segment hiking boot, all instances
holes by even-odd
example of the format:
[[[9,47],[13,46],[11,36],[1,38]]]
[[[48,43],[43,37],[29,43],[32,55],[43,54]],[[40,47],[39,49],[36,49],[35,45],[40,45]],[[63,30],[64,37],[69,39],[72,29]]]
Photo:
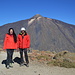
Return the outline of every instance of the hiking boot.
[[[10,62],[9,67],[13,68],[12,63],[11,64]]]
[[[29,67],[29,64],[26,64],[26,67]]]
[[[9,69],[9,65],[6,65],[6,68]]]
[[[25,63],[24,62],[20,64],[20,66],[24,66]]]

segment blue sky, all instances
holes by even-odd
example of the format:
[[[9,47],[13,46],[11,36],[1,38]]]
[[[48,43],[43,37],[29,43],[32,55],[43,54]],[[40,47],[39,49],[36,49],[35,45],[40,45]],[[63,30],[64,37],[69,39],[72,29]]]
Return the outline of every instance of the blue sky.
[[[0,0],[0,26],[5,25],[3,24],[11,23],[22,20],[28,19],[32,17],[37,14],[39,14],[45,17],[46,17],[59,20],[67,23],[75,25],[75,0]]]

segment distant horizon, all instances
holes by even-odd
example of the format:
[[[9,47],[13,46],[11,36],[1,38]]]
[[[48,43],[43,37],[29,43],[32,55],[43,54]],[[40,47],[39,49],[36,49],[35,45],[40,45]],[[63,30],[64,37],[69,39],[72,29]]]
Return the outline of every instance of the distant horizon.
[[[28,1],[22,0],[0,0],[0,26],[10,23],[11,23],[19,21],[28,19],[32,17],[37,14],[39,14],[43,16],[44,17],[45,17],[58,20],[62,21],[69,24],[75,25],[75,0],[30,0],[32,1],[26,0]]]
[[[17,21],[11,22],[10,23],[6,23],[6,24],[0,25],[0,26],[6,25],[6,24],[14,23],[19,21],[22,21],[21,19]],[[23,20],[26,20],[32,18],[33,16],[35,16],[34,14],[32,17],[26,19],[23,19]],[[58,21],[61,21],[65,23],[70,24],[70,23],[68,23],[61,20]],[[54,18],[50,18],[50,19],[54,19]],[[42,16],[41,14],[38,14]],[[58,19],[55,19],[55,20],[58,20]],[[71,24],[71,25],[74,25],[74,24]],[[45,16],[43,16],[44,18]],[[48,19],[49,17],[47,17]],[[37,15],[37,14],[36,14]]]

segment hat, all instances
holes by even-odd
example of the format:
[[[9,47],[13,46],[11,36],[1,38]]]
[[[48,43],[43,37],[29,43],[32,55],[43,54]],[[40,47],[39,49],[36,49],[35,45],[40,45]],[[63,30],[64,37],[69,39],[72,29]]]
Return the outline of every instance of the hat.
[[[21,31],[24,30],[24,31],[27,30],[23,27],[22,26]]]

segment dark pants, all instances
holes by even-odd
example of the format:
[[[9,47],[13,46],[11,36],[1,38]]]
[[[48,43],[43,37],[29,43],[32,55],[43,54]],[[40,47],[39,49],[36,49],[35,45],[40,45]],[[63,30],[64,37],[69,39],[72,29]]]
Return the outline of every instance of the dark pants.
[[[14,62],[12,61],[14,49],[7,49],[7,63],[5,64],[10,65],[8,64]]]
[[[27,51],[27,48],[23,49],[20,49],[20,53],[21,63],[25,62],[24,61],[24,59],[25,58],[26,63],[28,64],[29,63]],[[23,52],[24,53],[24,57],[23,59]]]

